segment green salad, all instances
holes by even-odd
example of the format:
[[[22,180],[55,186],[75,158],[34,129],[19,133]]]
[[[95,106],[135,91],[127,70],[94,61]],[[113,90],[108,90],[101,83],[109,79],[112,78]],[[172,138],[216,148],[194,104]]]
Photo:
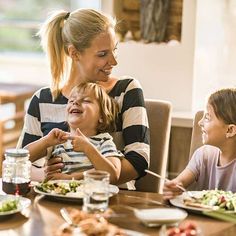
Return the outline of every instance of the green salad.
[[[0,202],[0,212],[6,212],[14,210],[16,210],[18,207],[19,200],[13,199],[15,200],[4,200]]]
[[[226,191],[220,190],[214,189],[216,190],[203,190],[202,192],[202,196],[196,200],[198,203],[209,206],[213,207],[215,209],[221,209],[225,210],[234,211],[236,212],[236,193],[230,192],[232,191]]]
[[[37,189],[43,192],[48,193],[54,193],[63,195],[67,195],[69,193],[75,193],[78,191],[78,187],[82,186],[81,185],[81,182],[71,180],[73,181],[65,182],[52,182],[54,181],[43,182],[36,186]]]

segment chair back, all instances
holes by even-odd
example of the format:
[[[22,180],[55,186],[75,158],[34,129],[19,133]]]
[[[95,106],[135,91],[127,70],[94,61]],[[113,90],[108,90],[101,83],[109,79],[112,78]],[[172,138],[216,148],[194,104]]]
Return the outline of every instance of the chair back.
[[[165,178],[166,175],[169,143],[171,123],[171,105],[168,101],[156,100],[145,99],[145,104],[147,112],[148,119],[150,132],[150,165],[149,169]],[[135,186],[138,191],[155,192],[161,193],[163,188],[164,182],[157,178],[149,174],[140,179],[136,181]],[[123,139],[121,135],[117,135],[114,132],[112,135],[118,150],[124,150],[124,144]]]
[[[146,99],[145,102],[149,124],[150,134],[150,165],[149,169],[154,172],[164,177],[166,176],[168,156],[169,141],[170,137],[171,121],[171,103],[166,101],[160,100],[154,100]],[[162,193],[164,182],[158,178],[148,174],[147,175],[140,179],[136,181],[135,187],[139,191],[154,192]]]
[[[191,142],[190,149],[189,159],[191,158],[193,154],[196,149],[203,145],[202,140],[202,135],[200,125],[199,127],[198,122],[202,119],[204,111],[203,113],[202,109],[201,111],[196,112],[194,119],[193,127],[192,132]]]

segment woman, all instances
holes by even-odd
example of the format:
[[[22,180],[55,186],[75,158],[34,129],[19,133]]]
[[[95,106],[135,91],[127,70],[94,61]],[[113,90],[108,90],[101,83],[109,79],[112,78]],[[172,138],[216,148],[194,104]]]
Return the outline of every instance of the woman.
[[[45,135],[53,128],[59,128],[63,130],[67,130],[65,123],[65,109],[68,99],[69,94],[73,87],[83,82],[95,82],[101,85],[111,97],[115,98],[119,104],[120,110],[117,121],[117,129],[113,137],[123,136],[124,144],[124,156],[121,165],[121,172],[119,184],[141,177],[145,174],[144,169],[148,167],[149,161],[149,133],[147,117],[142,90],[140,85],[134,78],[126,78],[121,80],[111,75],[113,67],[117,65],[116,57],[117,41],[115,34],[115,22],[110,18],[92,9],[80,9],[71,13],[63,11],[57,12],[50,17],[42,27],[39,33],[41,37],[43,47],[49,58],[52,77],[52,83],[51,88],[44,88],[38,91],[33,97],[30,103],[22,135],[20,141],[23,147],[29,143],[36,140]],[[60,158],[55,158],[46,163],[45,171],[48,178],[60,178],[58,174],[63,166]],[[127,187],[132,190],[135,186],[131,183]]]

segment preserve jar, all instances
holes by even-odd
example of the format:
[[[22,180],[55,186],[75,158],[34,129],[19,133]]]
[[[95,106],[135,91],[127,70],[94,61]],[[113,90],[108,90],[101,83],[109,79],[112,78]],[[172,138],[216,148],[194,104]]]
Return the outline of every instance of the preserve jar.
[[[5,160],[3,161],[2,168],[2,190],[6,193],[8,194],[25,195],[30,191],[30,187],[31,167],[31,163],[29,160],[29,151],[25,149],[7,149],[5,152]]]

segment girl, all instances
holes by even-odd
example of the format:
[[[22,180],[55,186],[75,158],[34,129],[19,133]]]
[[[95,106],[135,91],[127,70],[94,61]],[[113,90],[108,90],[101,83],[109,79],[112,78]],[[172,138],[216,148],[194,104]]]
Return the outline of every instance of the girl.
[[[165,182],[163,193],[165,199],[171,199],[177,195],[181,194],[181,190],[175,186],[178,184],[187,187],[193,183],[194,185],[193,190],[208,190],[217,188],[226,191],[230,190],[236,193],[236,112],[236,88],[228,88],[219,90],[210,95],[203,117],[199,122],[202,132],[202,140],[205,145],[196,150],[187,166],[182,173],[173,180]]]
[[[112,75],[113,67],[117,65],[116,54],[117,56],[117,40],[115,32],[116,22],[111,18],[101,13],[91,9],[79,9],[72,12],[62,11],[57,11],[46,20],[39,33],[43,47],[49,59],[52,78],[51,88],[43,88],[34,94],[30,102],[26,116],[23,131],[18,144],[23,147],[32,142],[48,134],[52,128],[67,129],[65,125],[65,109],[71,89],[75,86],[83,82],[95,82],[100,84],[110,96],[116,99],[119,105],[119,114],[116,122],[117,126],[114,137],[122,137],[124,141],[124,157],[121,161],[121,172],[118,184],[126,183],[122,188],[135,189],[134,183],[134,179],[144,176],[149,163],[149,145],[150,141],[147,115],[144,102],[143,91],[138,81],[130,77],[120,79]],[[44,178],[44,174],[52,176],[53,173],[57,173],[64,166],[59,156],[48,160],[44,168],[38,168],[34,167],[32,171],[32,179],[40,181]]]
[[[57,179],[58,175],[62,179],[79,179],[83,178],[82,171],[93,167],[96,169],[106,171],[110,173],[110,182],[115,183],[118,181],[120,173],[121,164],[119,158],[123,155],[117,151],[116,147],[112,140],[112,138],[107,132],[111,132],[115,130],[115,119],[117,115],[118,109],[117,105],[113,99],[109,97],[103,89],[98,85],[94,83],[83,83],[72,89],[67,106],[67,121],[70,129],[70,133],[65,132],[57,128],[52,129],[47,135],[34,142],[31,143],[26,146],[30,153],[30,158],[32,162],[46,155],[51,156],[58,156],[62,157],[64,165],[63,172],[53,176],[52,179]],[[72,140],[71,143],[64,142],[68,140]]]

